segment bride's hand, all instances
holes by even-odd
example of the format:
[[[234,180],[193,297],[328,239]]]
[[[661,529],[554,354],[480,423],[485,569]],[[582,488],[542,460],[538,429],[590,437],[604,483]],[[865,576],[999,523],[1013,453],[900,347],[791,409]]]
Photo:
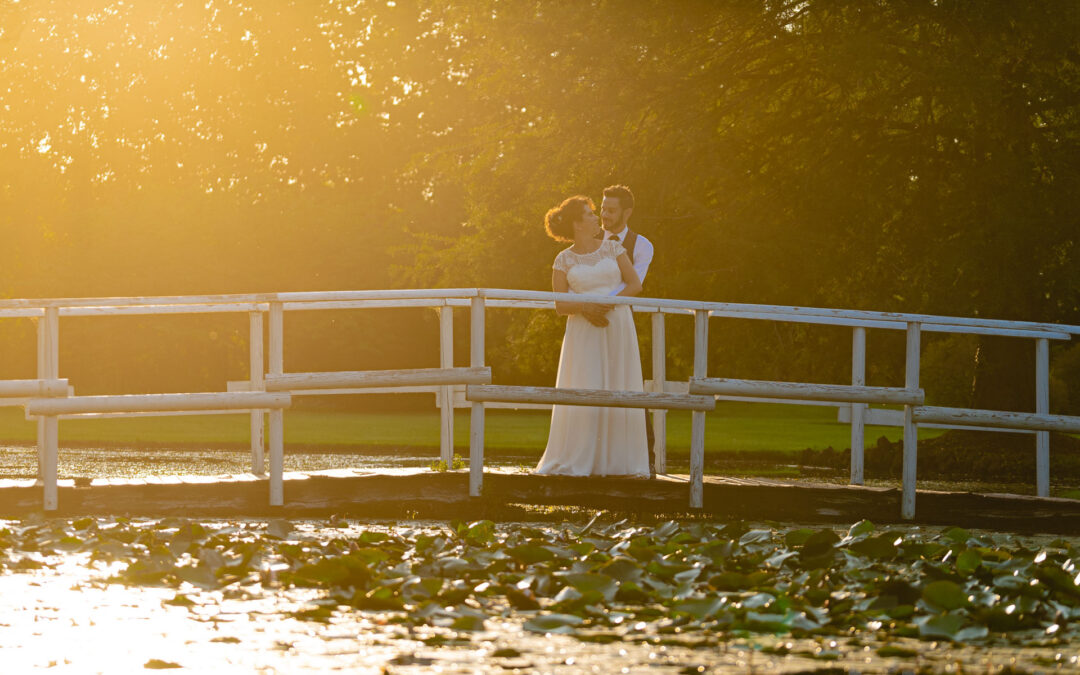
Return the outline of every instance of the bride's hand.
[[[606,314],[614,308],[614,305],[608,304],[599,305],[591,304],[584,304],[582,313],[592,324],[598,327],[604,327],[608,325]]]

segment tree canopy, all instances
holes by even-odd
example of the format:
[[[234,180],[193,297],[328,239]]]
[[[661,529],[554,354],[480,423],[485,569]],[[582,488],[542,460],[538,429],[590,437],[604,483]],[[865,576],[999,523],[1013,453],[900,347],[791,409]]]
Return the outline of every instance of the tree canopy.
[[[638,199],[631,225],[654,241],[658,252],[644,292],[648,296],[873,309],[1080,323],[1080,277],[1075,242],[1080,226],[1080,49],[1080,8],[1068,2],[982,3],[957,0],[717,2],[713,0],[540,2],[332,1],[163,3],[99,0],[5,3],[0,13],[0,295],[24,297],[458,286],[547,289],[557,244],[543,235],[542,213],[569,194],[598,195],[608,183],[628,183]],[[716,330],[714,363],[726,373],[844,380],[848,334],[742,321]],[[553,315],[493,315],[493,364],[508,377],[545,382],[553,371],[561,325]],[[298,358],[318,363],[328,347],[310,335],[327,329],[334,350],[349,354],[362,339],[361,360],[398,359],[435,344],[434,336],[389,341],[363,317],[346,317],[336,328],[314,319],[290,334]],[[1018,378],[1014,344],[980,344],[984,378]],[[203,374],[210,389],[243,368],[243,349],[218,347],[221,357]],[[60,360],[104,384],[111,347],[96,358],[74,353]],[[671,367],[676,373],[689,362],[688,326],[675,323]],[[27,328],[0,324],[0,340],[26,354]],[[899,362],[892,356],[871,362],[871,378],[895,380]],[[432,332],[430,318],[401,317],[399,334]],[[159,329],[206,337],[210,320]],[[98,337],[126,353],[132,345],[103,328]],[[245,329],[236,321],[221,330],[235,345]]]

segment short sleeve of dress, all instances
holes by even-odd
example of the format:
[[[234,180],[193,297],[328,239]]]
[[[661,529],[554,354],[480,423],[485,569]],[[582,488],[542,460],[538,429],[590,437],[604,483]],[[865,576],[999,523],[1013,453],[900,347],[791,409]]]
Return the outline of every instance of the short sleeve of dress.
[[[569,267],[565,249],[557,255],[552,265],[553,269],[565,273],[568,271]]]
[[[619,241],[614,239],[611,239],[606,242],[611,250],[611,254],[613,258],[617,258],[627,252],[625,248]]]

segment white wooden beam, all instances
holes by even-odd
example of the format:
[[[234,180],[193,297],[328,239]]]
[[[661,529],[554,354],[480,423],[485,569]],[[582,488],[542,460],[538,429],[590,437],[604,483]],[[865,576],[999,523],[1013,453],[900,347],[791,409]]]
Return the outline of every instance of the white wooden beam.
[[[251,391],[265,391],[264,352],[263,348],[264,330],[263,312],[252,310],[249,314],[249,382]],[[249,423],[252,473],[256,475],[265,475],[265,410],[251,410]]]
[[[715,409],[715,401],[712,397],[680,394],[543,387],[492,385],[468,385],[466,389],[466,399],[473,402],[543,403],[550,405],[570,405],[649,409],[705,411]]]
[[[482,493],[483,472],[485,411],[483,401],[473,401],[471,408],[470,431],[470,464],[469,495],[478,498]],[[470,318],[470,365],[475,368],[483,368],[485,361],[485,298],[479,295],[471,299]]]
[[[801,399],[822,401],[917,405],[924,403],[924,392],[920,389],[857,386],[807,383],[728,379],[720,378],[695,378],[690,379],[690,392],[698,394],[752,396],[776,399]]]
[[[257,392],[235,393],[213,392],[209,393],[184,393],[82,396],[62,398],[51,398],[31,399],[26,406],[27,414],[33,416],[47,415],[51,416],[87,413],[158,411],[227,410],[244,410],[261,408],[278,409],[289,407],[292,397],[286,393],[263,393]]]
[[[454,440],[454,407],[453,386],[449,384],[441,387],[441,396],[439,401],[440,415],[440,457],[447,467],[451,466],[453,458]],[[440,361],[440,367],[445,370],[454,368],[453,337],[453,307],[443,306],[436,309],[439,315]],[[490,368],[487,381],[490,382]]]
[[[926,406],[914,408],[914,418],[917,423],[930,422],[949,424],[959,424],[975,427],[1022,429],[1034,431],[1055,431],[1065,433],[1080,433],[1080,417],[1043,414],[955,408]]]
[[[1036,341],[1036,413],[1047,417],[1050,413],[1049,400],[1049,344],[1047,339],[1041,338]],[[1036,477],[1037,495],[1041,497],[1048,497],[1050,493],[1050,443],[1049,432],[1045,430],[1039,430],[1036,434]]]
[[[284,502],[283,489],[283,460],[284,450],[283,411],[279,409],[271,409],[269,415],[269,505],[274,506],[282,506]],[[283,304],[279,302],[271,302],[269,309],[269,329],[268,344],[269,348],[268,369],[268,377],[282,375],[284,366]]]
[[[654,381],[663,384],[666,380],[666,342],[665,315],[661,312],[656,312],[651,315],[652,343],[652,370],[651,375]],[[654,443],[653,447],[654,461],[653,471],[659,475],[666,473],[666,431],[667,409],[654,409],[652,413],[653,420]]]
[[[868,404],[854,401],[851,405],[851,418],[850,441],[851,456],[850,465],[850,483],[856,485],[864,485],[865,414]],[[852,363],[852,387],[865,388],[866,352],[866,328],[856,326],[853,330]]]
[[[487,367],[461,368],[427,368],[423,369],[289,373],[278,375],[267,375],[265,385],[267,391],[313,390],[323,388],[355,388],[372,387],[445,385],[464,384],[485,384],[491,382],[491,369]]]
[[[58,420],[55,415],[41,417],[41,426],[43,430],[42,445],[44,451],[43,474],[43,510],[48,511],[55,511],[58,507]]]
[[[13,397],[28,398],[62,396],[68,396],[69,382],[64,377],[55,379],[0,380],[0,397]]]
[[[693,509],[703,508],[703,487],[705,432],[705,410],[694,410],[691,415],[691,429],[689,505]],[[703,380],[707,378],[708,348],[708,328],[709,312],[705,310],[697,310],[694,314],[694,355],[693,378]],[[715,407],[715,399],[711,400]]]
[[[905,420],[903,438],[902,495],[901,516],[905,519],[911,520],[915,517],[917,445],[917,424],[913,414],[914,405],[908,403],[904,408]],[[906,345],[905,376],[905,389],[914,390],[919,389],[919,379],[921,340],[921,327],[919,323],[913,322],[908,325]]]

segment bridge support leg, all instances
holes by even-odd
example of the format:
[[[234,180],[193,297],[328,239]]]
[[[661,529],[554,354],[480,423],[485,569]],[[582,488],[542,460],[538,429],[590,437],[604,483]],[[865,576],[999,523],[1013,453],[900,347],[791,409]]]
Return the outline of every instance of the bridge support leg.
[[[692,416],[690,460],[690,508],[699,509],[703,507],[703,480],[705,429],[705,413],[701,411],[693,411]],[[695,378],[707,378],[708,330],[709,311],[705,310],[695,310],[694,368],[693,373]]]
[[[270,462],[269,502],[271,506],[283,506],[283,410],[275,409],[269,412],[269,437]],[[270,374],[279,375],[283,373],[283,306],[281,302],[272,302],[270,306],[269,319],[269,352],[268,369]]]
[[[43,507],[45,511],[55,511],[58,507],[58,417],[53,415],[40,418],[43,434],[42,443],[44,451],[43,478]]]
[[[913,405],[905,405],[904,413],[902,488],[901,517],[910,521],[915,515],[917,446],[917,425],[913,419]],[[913,322],[908,324],[907,333],[906,366],[905,386],[909,389],[917,389],[919,385],[919,375],[921,332],[921,324]]]
[[[269,428],[270,442],[269,446],[270,462],[269,502],[271,506],[283,506],[283,411],[279,409],[274,409],[269,412]]]
[[[852,403],[851,408],[851,414],[850,447],[851,451],[850,468],[850,483],[856,485],[864,485],[865,412],[868,405],[861,403]],[[852,386],[865,386],[866,344],[866,327],[854,327],[853,338],[852,361]]]
[[[440,406],[440,453],[441,459],[448,467],[452,466],[454,443],[454,387],[449,385],[441,387]],[[440,321],[440,368],[452,368],[454,363],[453,346],[453,309],[450,305],[437,308]]]
[[[652,327],[652,379],[656,388],[656,392],[663,392],[666,380],[666,344],[665,315],[657,310],[651,317]],[[656,410],[651,413],[653,417],[654,445],[654,463],[653,470],[657,475],[666,474],[666,426],[667,410]]]
[[[1047,338],[1039,338],[1036,342],[1036,414],[1049,414],[1049,343]],[[1049,486],[1050,443],[1049,432],[1045,431],[1036,431],[1036,478],[1037,496],[1048,497],[1050,493]]]
[[[263,355],[263,319],[262,312],[254,311],[249,313],[249,378],[251,391],[265,391],[265,385]],[[250,414],[250,437],[252,474],[265,475],[265,445],[264,430],[265,410],[253,410]]]
[[[37,378],[42,379],[58,379],[58,344],[59,322],[58,307],[45,307],[43,318],[37,320]],[[37,425],[38,477],[44,478],[47,461],[45,441],[46,430],[44,418],[38,418]]]
[[[473,497],[479,497],[482,491],[483,471],[485,411],[483,402],[473,402],[471,408],[470,430],[469,495]],[[485,354],[485,305],[483,297],[478,296],[471,299],[470,316],[470,359],[472,367],[483,367]]]

